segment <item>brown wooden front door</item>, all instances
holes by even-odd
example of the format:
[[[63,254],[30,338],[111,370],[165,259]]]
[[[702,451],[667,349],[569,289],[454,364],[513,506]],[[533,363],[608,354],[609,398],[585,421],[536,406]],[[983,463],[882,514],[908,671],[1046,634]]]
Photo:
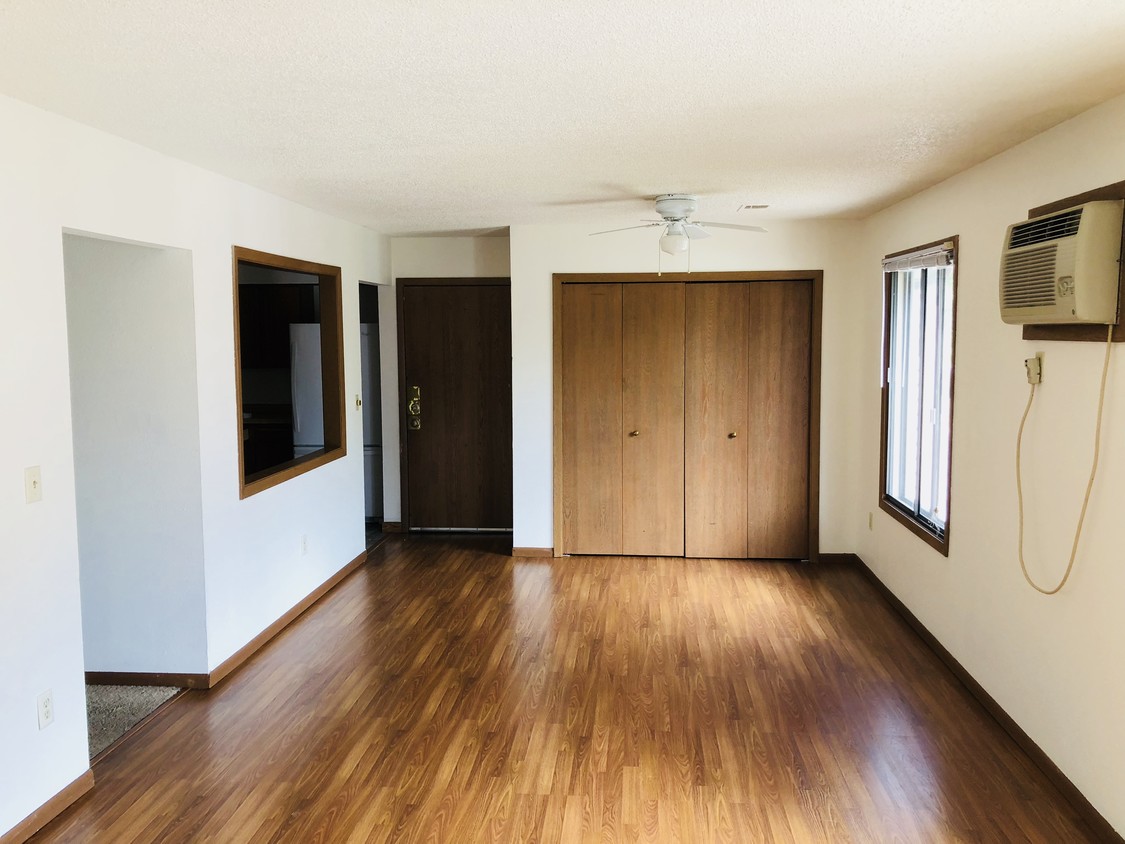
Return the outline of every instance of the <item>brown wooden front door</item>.
[[[512,529],[511,285],[507,279],[398,279],[403,458],[403,523],[409,528]]]

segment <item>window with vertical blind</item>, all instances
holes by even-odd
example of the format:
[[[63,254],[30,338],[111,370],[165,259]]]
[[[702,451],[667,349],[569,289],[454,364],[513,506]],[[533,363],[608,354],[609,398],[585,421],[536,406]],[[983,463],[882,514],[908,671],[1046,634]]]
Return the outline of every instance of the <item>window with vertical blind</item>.
[[[884,332],[880,507],[944,554],[948,555],[954,359],[957,237],[887,256],[883,262],[884,286]]]

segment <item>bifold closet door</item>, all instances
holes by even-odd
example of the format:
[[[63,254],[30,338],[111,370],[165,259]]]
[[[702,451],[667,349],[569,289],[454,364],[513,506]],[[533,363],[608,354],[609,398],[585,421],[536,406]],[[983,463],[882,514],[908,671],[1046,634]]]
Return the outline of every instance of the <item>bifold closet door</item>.
[[[686,306],[686,456],[685,550],[688,557],[746,558],[747,554],[747,450],[749,343],[748,337],[750,292],[747,283],[701,283],[688,286]]]
[[[806,558],[809,554],[809,392],[811,372],[812,283],[806,281],[566,284],[561,287],[560,531],[562,553],[754,558]]]
[[[622,508],[621,489],[622,467],[622,292],[620,284],[573,284],[562,286],[561,329],[561,372],[562,390],[560,467],[561,471],[562,549],[569,554],[622,554]]]
[[[747,556],[751,558],[807,558],[809,554],[809,399],[811,368],[812,284],[802,281],[749,283],[748,380],[748,463]]]
[[[622,458],[621,499],[623,555],[684,555],[684,399],[685,285],[681,283],[628,283],[622,285],[622,364],[621,387],[623,428],[621,434]]]
[[[806,281],[706,283],[689,285],[687,296],[686,401],[686,555],[695,557],[806,558],[809,552],[809,387],[811,352],[812,285]]]
[[[684,378],[684,284],[564,284],[561,305],[562,352],[561,465],[562,551],[569,554],[683,555],[684,551]]]

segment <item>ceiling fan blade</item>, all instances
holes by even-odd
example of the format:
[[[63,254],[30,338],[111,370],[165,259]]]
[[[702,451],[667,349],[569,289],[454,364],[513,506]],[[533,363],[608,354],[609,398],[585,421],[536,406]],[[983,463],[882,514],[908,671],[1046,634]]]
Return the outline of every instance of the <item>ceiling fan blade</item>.
[[[604,205],[616,203],[651,203],[656,197],[643,196],[632,186],[611,182],[603,182],[594,186],[589,196],[570,199],[561,199],[549,200],[543,204],[551,206],[573,206]]]
[[[759,226],[753,226],[713,222],[697,221],[693,221],[694,225],[716,228],[720,228],[749,231],[764,233],[769,230]]]
[[[621,228],[590,233],[590,236],[598,235],[636,229],[653,227],[653,226],[665,225],[663,222],[653,223],[648,223],[641,225]]]
[[[710,233],[706,231],[703,227],[695,223],[686,223],[684,226],[684,234],[690,239],[700,239],[710,237]]]

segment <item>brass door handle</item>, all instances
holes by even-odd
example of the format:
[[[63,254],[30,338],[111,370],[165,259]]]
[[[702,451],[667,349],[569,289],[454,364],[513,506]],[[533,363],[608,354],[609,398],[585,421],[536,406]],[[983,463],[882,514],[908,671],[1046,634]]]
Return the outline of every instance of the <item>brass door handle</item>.
[[[637,437],[641,434],[639,430],[634,430],[629,433],[630,438],[631,437]]]
[[[727,435],[729,439],[733,439],[737,437],[738,436],[737,432],[731,432]]]
[[[408,427],[411,430],[421,430],[421,398],[419,386],[410,386],[408,393],[408,398],[407,411],[410,417]]]

